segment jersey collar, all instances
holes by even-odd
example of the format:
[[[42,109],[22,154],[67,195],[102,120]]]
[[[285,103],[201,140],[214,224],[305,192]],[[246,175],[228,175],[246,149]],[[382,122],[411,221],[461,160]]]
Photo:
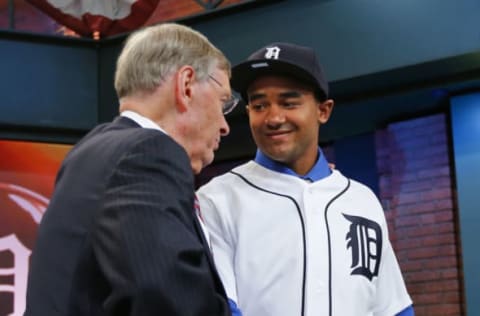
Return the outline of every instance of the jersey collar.
[[[303,176],[298,174],[291,169],[287,167],[283,164],[272,159],[267,156],[258,149],[254,160],[259,164],[264,167],[273,171],[280,172],[280,173],[292,175],[305,180],[313,182],[320,180],[330,175],[331,171],[325,158],[319,146],[318,151],[318,158],[315,164],[312,168],[307,174]]]

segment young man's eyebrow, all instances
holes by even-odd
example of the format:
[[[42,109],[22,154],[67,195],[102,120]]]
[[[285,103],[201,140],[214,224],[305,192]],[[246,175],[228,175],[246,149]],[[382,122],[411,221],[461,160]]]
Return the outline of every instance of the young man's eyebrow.
[[[302,94],[300,92],[296,91],[289,91],[281,93],[280,93],[279,97],[284,99],[289,98],[297,98],[301,97]],[[263,93],[256,93],[249,96],[249,101],[255,101],[262,98],[264,98],[267,96]]]
[[[248,99],[249,99],[249,102],[259,100],[257,99],[265,98],[266,96],[265,94],[261,93],[254,93],[256,94],[251,94]]]
[[[289,91],[281,93],[280,92],[280,97],[283,98],[297,98],[301,97],[301,93],[297,91]]]

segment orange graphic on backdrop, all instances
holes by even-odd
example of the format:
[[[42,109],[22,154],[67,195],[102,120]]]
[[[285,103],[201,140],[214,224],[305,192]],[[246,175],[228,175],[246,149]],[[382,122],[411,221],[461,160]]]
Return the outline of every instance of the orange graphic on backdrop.
[[[0,315],[22,316],[25,308],[25,297],[29,260],[35,239],[38,224],[47,206],[54,187],[55,177],[61,163],[71,146],[67,145],[16,141],[0,141]]]

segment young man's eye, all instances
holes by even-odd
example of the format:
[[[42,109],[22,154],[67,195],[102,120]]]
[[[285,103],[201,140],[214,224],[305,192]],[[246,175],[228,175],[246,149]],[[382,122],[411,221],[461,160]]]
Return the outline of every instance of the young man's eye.
[[[294,102],[290,101],[291,102],[284,102],[282,105],[282,107],[287,108],[293,108],[299,105],[299,103],[298,102]]]
[[[249,107],[254,111],[261,111],[261,110],[265,109],[266,106],[263,104],[250,104]]]

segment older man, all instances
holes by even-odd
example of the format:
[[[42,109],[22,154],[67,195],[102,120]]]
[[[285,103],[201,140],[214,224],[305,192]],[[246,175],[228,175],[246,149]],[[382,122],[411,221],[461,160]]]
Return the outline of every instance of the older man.
[[[214,267],[201,226],[194,212],[194,175],[212,161],[221,138],[230,132],[224,115],[237,104],[232,98],[229,81],[230,65],[224,55],[201,34],[187,27],[175,24],[164,24],[145,28],[130,36],[118,59],[114,84],[120,101],[120,115],[113,122],[97,126],[73,148],[64,161],[59,172],[53,197],[40,225],[37,244],[33,253],[28,284],[26,316],[171,315],[231,315],[223,287]]]

